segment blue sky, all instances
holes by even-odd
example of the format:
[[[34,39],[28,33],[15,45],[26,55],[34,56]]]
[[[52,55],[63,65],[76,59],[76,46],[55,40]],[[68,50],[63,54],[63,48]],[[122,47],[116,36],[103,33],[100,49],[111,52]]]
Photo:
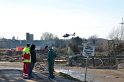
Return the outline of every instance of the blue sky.
[[[39,39],[43,32],[49,32],[59,36],[61,39],[63,35],[63,34],[68,33],[72,34],[71,33],[75,32],[77,36],[79,36],[83,38],[88,38],[89,36],[96,35],[101,38],[107,38],[109,33],[110,33],[113,28],[119,28],[120,26],[121,18],[124,17],[124,7],[123,5],[124,1],[122,0],[0,0],[0,28],[3,30],[0,30],[0,37],[3,37],[10,38],[13,36],[19,37],[19,39],[25,39],[25,33],[28,32],[33,33],[35,39]]]

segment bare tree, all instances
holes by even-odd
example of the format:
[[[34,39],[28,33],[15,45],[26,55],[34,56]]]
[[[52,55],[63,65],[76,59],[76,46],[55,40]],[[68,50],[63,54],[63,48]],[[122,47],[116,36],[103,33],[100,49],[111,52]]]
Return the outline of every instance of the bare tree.
[[[123,19],[122,17],[122,22],[120,23],[121,25],[121,27],[114,30],[112,30],[112,31],[109,35],[109,39],[114,40],[120,40],[118,41],[123,40],[124,40],[124,29],[123,25],[124,25]]]
[[[98,37],[97,35],[93,35],[88,38],[88,39],[92,44],[96,44],[96,41]]]
[[[44,32],[41,37],[41,40],[49,40],[58,39],[58,37],[53,35],[53,34],[48,32]]]
[[[109,39],[114,40],[118,40],[122,39],[122,36],[120,35],[121,33],[119,28],[115,29],[112,30],[112,31],[108,36]]]
[[[123,25],[124,25],[123,19],[122,17],[122,21],[121,24],[120,22],[121,26],[120,28],[113,29],[111,33],[109,34],[108,38],[110,39],[109,44],[111,40],[112,41],[111,45],[107,45],[110,47],[112,47],[112,50],[109,51],[113,51],[115,55],[119,54],[119,53],[123,52],[123,50],[124,46],[123,48],[124,41],[123,43],[124,39],[124,29]],[[110,49],[110,48],[109,47],[109,49]]]

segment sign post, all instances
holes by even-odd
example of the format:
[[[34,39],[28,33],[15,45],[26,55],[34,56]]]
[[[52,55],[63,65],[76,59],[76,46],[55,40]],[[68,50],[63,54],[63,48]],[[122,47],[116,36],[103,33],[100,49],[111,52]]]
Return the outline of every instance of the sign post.
[[[87,65],[88,61],[88,57],[87,55],[86,61],[86,65],[85,76],[85,81],[83,82],[88,82],[86,81],[87,73]]]
[[[85,45],[84,43],[83,52],[83,56],[87,57],[86,58],[86,64],[85,77],[85,81],[83,82],[87,82],[87,73],[88,61],[89,56],[94,56],[95,46]]]

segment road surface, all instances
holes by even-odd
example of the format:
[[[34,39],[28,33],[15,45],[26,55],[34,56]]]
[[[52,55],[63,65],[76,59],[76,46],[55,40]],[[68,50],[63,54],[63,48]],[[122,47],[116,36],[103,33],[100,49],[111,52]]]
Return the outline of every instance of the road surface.
[[[34,78],[30,79],[23,79],[22,76],[22,63],[20,62],[0,62],[0,82],[77,82],[75,81],[69,80],[62,77],[60,77],[56,76],[55,80],[50,80],[47,78],[49,77],[43,74],[38,71],[33,71],[33,74]]]
[[[18,69],[10,68],[8,66],[7,70],[5,67],[4,69],[0,69],[0,82],[51,82],[49,79],[41,75],[40,77],[37,73],[34,72],[34,74],[33,72],[34,78],[30,79],[23,79],[22,76],[22,70]]]

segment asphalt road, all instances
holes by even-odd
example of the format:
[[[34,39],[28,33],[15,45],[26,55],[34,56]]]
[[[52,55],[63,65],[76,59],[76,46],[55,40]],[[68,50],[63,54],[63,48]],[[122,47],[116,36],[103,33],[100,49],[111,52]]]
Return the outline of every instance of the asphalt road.
[[[23,79],[22,76],[22,70],[18,69],[0,69],[0,82],[52,82],[50,80],[42,75],[38,75],[38,74],[34,72],[34,74],[33,72],[34,78],[30,79]]]
[[[62,77],[56,76],[55,80],[51,80],[47,78],[49,77],[45,75],[44,74],[39,72],[40,71],[33,71],[33,74],[34,78],[30,79],[23,79],[22,76],[22,63],[20,62],[0,62],[0,82],[77,82],[75,81],[69,80]]]

